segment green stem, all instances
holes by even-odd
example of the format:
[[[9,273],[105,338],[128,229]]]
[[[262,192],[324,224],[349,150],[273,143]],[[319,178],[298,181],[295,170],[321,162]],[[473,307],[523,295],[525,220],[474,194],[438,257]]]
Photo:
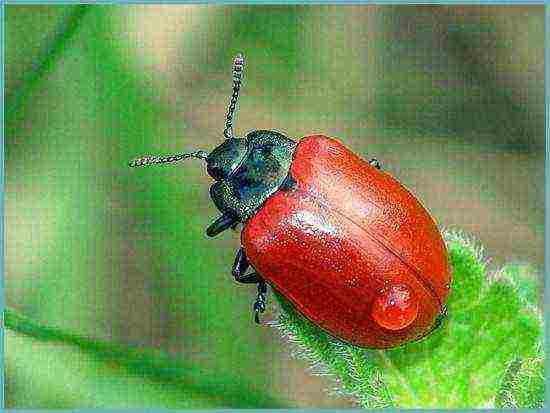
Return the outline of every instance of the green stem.
[[[67,345],[74,345],[99,359],[110,363],[115,362],[125,367],[130,371],[144,377],[148,377],[177,388],[201,394],[220,403],[220,405],[244,408],[285,408],[281,403],[253,390],[251,384],[240,378],[230,376],[230,372],[208,372],[201,370],[200,366],[184,363],[169,357],[161,352],[148,349],[135,349],[104,342],[64,331],[60,328],[42,325],[20,314],[12,309],[5,308],[3,324],[5,328],[41,341],[61,343]]]
[[[84,350],[95,352],[110,352],[115,356],[119,350],[111,344],[102,343],[98,341],[87,338],[74,334],[66,332],[56,327],[47,326],[39,324],[29,318],[22,315],[12,309],[6,308],[4,311],[4,327],[15,332],[26,335],[41,341],[50,341],[75,345]]]
[[[43,48],[39,53],[35,62],[24,72],[20,87],[16,88],[11,94],[6,97],[6,119],[10,119],[21,107],[41,80],[53,67],[55,63],[62,54],[71,40],[75,35],[80,27],[84,16],[90,9],[90,5],[76,5],[70,9],[62,19],[52,36],[50,41],[47,41]]]

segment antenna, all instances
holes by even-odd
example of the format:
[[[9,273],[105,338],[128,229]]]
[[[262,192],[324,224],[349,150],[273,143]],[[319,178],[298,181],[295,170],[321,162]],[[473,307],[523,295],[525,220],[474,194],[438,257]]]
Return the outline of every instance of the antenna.
[[[129,167],[140,167],[157,165],[161,165],[178,162],[182,160],[191,158],[206,159],[208,156],[208,152],[201,150],[197,150],[189,153],[180,153],[169,155],[163,155],[143,156],[135,159],[128,163]]]
[[[244,66],[245,61],[242,53],[238,53],[235,57],[233,61],[233,92],[231,96],[226,117],[226,121],[225,125],[224,136],[228,139],[234,138],[233,123],[233,117],[236,109],[236,105],[238,100]]]

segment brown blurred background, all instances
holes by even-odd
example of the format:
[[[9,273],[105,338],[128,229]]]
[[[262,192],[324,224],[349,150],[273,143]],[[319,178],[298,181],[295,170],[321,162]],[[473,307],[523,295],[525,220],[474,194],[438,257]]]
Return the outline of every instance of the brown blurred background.
[[[278,6],[150,5],[146,6],[90,6],[75,20],[75,6],[6,6],[6,221],[6,304],[32,318],[66,330],[127,345],[157,348],[202,369],[202,376],[214,375],[223,381],[225,372],[244,378],[257,391],[288,407],[347,407],[353,404],[324,390],[333,388],[329,378],[311,376],[305,362],[294,360],[275,329],[252,324],[250,307],[256,290],[234,284],[229,270],[239,241],[238,233],[227,233],[214,240],[207,239],[203,230],[217,214],[207,195],[210,181],[199,161],[173,167],[130,170],[125,163],[136,155],[213,147],[220,143],[231,85],[231,58],[241,50],[247,59],[236,127],[238,135],[253,129],[277,129],[296,139],[315,132],[337,137],[362,156],[375,158],[418,196],[443,228],[459,229],[479,239],[495,268],[507,262],[529,263],[541,271],[543,263],[544,175],[544,6]],[[74,376],[77,384],[71,395],[64,393],[68,387],[45,378],[50,365],[66,363],[62,351],[45,360],[39,355],[45,350],[35,343],[24,364],[14,343],[6,341],[7,407],[109,407],[107,398],[78,398],[79,390],[94,385],[86,375]],[[163,407],[163,401],[152,398],[150,406]],[[267,319],[273,318],[274,304],[270,305]],[[56,48],[65,37],[65,48]]]

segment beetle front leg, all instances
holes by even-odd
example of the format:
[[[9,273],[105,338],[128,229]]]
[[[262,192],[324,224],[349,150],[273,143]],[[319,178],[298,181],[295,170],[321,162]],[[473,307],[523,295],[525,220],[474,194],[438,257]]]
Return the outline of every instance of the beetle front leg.
[[[238,220],[235,216],[226,213],[221,216],[217,219],[206,229],[206,233],[208,237],[213,237],[233,226],[238,224]]]

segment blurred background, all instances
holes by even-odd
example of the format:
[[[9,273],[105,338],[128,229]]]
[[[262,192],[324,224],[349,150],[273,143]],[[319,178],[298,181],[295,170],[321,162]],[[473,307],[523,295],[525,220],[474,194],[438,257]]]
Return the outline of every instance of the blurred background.
[[[155,378],[128,374],[114,363],[94,364],[96,360],[68,346],[39,342],[14,333],[6,332],[6,406],[10,408],[155,407],[352,407],[351,401],[331,394],[332,380],[310,374],[306,363],[290,356],[289,346],[270,325],[254,326],[251,311],[255,288],[235,284],[229,273],[240,234],[229,231],[212,241],[204,235],[204,229],[218,214],[208,197],[209,179],[200,160],[163,168],[129,169],[126,162],[139,155],[214,148],[221,140],[231,83],[231,58],[240,50],[248,58],[235,128],[239,135],[253,129],[277,129],[296,139],[317,132],[338,138],[363,157],[375,157],[421,200],[442,227],[459,229],[478,238],[495,268],[506,262],[522,262],[542,270],[544,202],[544,6],[221,6],[217,5],[115,6],[9,6],[5,7],[5,172],[5,296],[7,305],[34,320],[78,334],[137,348],[153,348],[184,364],[181,383],[151,391]],[[277,310],[272,298],[264,320],[273,320]]]

